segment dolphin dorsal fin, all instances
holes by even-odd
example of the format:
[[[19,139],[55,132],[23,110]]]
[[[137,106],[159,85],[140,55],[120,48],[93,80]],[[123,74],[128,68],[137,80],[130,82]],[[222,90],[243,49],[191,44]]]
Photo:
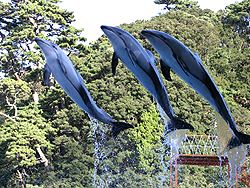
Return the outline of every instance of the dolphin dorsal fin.
[[[51,73],[51,71],[48,66],[47,63],[44,65],[43,74],[43,76],[45,84],[48,86],[49,86],[49,80]]]
[[[172,81],[170,74],[170,68],[162,59],[160,60],[161,68],[162,72],[164,76],[168,81]]]
[[[113,54],[111,66],[112,66],[112,72],[114,76],[116,73],[116,68],[118,64],[118,57],[116,53],[114,52]]]
[[[157,60],[155,58],[153,54],[150,50],[146,50],[146,52],[147,52],[149,56],[151,61],[155,63],[157,66],[159,64]]]

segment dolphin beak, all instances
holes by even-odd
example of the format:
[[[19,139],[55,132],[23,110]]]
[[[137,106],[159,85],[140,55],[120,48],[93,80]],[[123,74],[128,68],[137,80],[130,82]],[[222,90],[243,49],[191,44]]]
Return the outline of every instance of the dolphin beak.
[[[36,38],[35,37],[35,42],[36,42],[43,52],[45,56],[47,56],[51,54],[52,51],[53,53],[53,48],[51,46],[48,42],[48,41],[42,39]]]
[[[144,35],[146,35],[151,32],[147,30],[142,30],[141,33]]]
[[[35,38],[35,41],[39,46],[41,48],[46,45],[47,47],[48,45],[43,39]]]
[[[160,34],[156,32],[158,31],[148,30],[142,30],[141,33],[144,37],[148,39],[151,38],[155,38],[156,37],[162,40],[163,40],[162,36],[160,35],[158,35]]]
[[[148,39],[152,44],[156,42],[155,40],[158,38],[160,39],[159,35],[157,35],[154,31],[148,30],[142,30],[141,33],[144,37]]]
[[[104,25],[102,25],[101,28],[103,30],[109,29],[109,27]]]
[[[113,27],[102,25],[101,28],[106,35],[108,36],[108,33],[115,33],[115,31],[111,28]]]
[[[154,45],[158,43],[160,42],[158,41],[160,41],[167,44],[168,46],[168,43],[166,43],[166,37],[162,35],[163,34],[158,31],[152,30],[142,30],[141,33],[144,37],[148,39],[151,44]]]
[[[43,39],[35,38],[35,42],[39,45],[42,43],[46,43]]]
[[[153,35],[154,35],[153,31],[146,30],[142,30],[141,33],[142,35],[146,37],[146,36],[149,37]]]
[[[109,39],[112,44],[115,45],[115,44],[119,38],[119,35],[117,33],[115,28],[108,26],[106,26],[102,25],[101,28],[106,35]]]
[[[41,41],[41,39],[37,38],[35,38],[36,43],[37,42]]]

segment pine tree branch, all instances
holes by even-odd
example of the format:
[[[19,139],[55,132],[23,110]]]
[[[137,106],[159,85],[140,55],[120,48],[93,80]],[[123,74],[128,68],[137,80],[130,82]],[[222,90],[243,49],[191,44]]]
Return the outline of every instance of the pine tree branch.
[[[40,156],[41,160],[40,162],[45,164],[44,165],[47,171],[49,171],[49,166],[48,165],[49,161],[48,160],[45,156],[41,149],[39,147],[37,148],[36,149]]]
[[[5,37],[5,35],[0,31],[1,40],[0,43],[2,43]]]
[[[25,188],[26,187],[25,182],[22,177],[22,175],[19,170],[17,170],[19,182],[18,185],[19,183],[19,187]]]
[[[1,115],[7,118],[16,123],[17,123],[15,119],[12,118],[8,115],[2,112],[0,112],[0,116]]]
[[[18,110],[16,105],[15,105],[17,101],[17,97],[18,91],[16,94],[15,92],[14,98],[15,96],[13,104],[10,103],[9,100],[8,96],[6,94],[6,101],[7,105],[14,108],[15,112],[14,116],[16,119]]]
[[[14,75],[16,77],[17,81],[21,81],[21,80],[17,72],[15,72]]]

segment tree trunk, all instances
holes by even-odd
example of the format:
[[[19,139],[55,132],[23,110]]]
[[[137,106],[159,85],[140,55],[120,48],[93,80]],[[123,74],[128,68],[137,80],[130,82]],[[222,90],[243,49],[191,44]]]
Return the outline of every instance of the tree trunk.
[[[14,75],[17,81],[21,81],[21,80],[17,72],[15,72]]]
[[[22,175],[19,170],[17,170],[19,182],[18,181],[18,186],[20,186],[22,188],[26,188],[26,184],[22,177]]]
[[[46,158],[44,154],[40,148],[36,148],[38,153],[39,153],[41,159],[41,163],[44,163],[44,165],[47,171],[49,171],[49,167],[48,163],[49,163],[48,159]]]
[[[32,92],[32,97],[35,103],[38,104],[39,104],[39,97],[37,92],[35,91]]]

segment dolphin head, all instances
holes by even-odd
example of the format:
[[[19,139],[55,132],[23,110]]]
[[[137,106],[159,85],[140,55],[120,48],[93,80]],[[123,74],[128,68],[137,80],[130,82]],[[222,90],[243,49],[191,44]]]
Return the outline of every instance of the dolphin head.
[[[141,31],[141,33],[144,37],[148,39],[149,41],[160,55],[162,57],[163,54],[170,54],[172,55],[176,49],[176,39],[175,39],[171,36],[169,34],[158,31],[150,30],[145,30]],[[175,47],[175,49],[172,48]]]
[[[115,49],[121,47],[126,47],[130,48],[132,45],[131,40],[133,37],[126,31],[119,28],[108,26],[106,26],[102,25],[101,28],[103,31],[107,36],[112,44],[114,48]]]
[[[58,58],[58,52],[62,51],[61,50],[60,47],[52,42],[48,41],[48,40],[36,38],[35,40],[36,42],[42,50],[42,52],[43,52],[45,56],[47,61],[50,62],[54,62],[52,61]]]
[[[196,58],[198,57],[190,51],[184,44],[170,35],[166,33],[160,31],[148,30],[144,30],[140,32],[142,33],[142,35],[149,40],[149,41],[160,55],[161,57],[165,57],[164,56],[168,58],[173,55],[176,57],[177,56],[183,59],[183,60],[189,58],[189,60],[195,61],[199,60],[200,62],[200,58]]]

